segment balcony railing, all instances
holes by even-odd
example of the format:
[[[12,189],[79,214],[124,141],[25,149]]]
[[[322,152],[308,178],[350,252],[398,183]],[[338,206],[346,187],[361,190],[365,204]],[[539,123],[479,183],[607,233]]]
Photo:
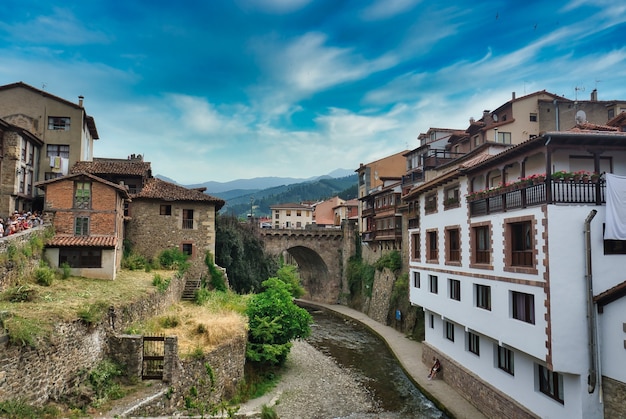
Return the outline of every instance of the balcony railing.
[[[182,222],[182,228],[185,229],[193,229],[193,219],[183,219]]]
[[[570,181],[564,182],[552,180],[549,190],[547,181],[536,184],[498,189],[487,192],[480,196],[467,197],[471,215],[476,216],[550,203],[555,204],[589,204],[600,205],[605,202],[605,195],[606,189],[604,180],[593,182]]]

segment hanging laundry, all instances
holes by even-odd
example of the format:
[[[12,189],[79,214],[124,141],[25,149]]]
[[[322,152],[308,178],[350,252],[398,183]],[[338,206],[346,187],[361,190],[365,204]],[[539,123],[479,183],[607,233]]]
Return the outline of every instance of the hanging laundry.
[[[626,176],[622,176],[610,174],[606,174],[606,215],[604,237],[605,240],[626,240]]]

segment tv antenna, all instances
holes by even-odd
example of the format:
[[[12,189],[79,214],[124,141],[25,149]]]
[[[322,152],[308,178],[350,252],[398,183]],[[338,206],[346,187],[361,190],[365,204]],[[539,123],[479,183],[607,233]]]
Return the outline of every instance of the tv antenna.
[[[577,86],[574,88],[575,92],[575,99],[577,102],[577,96],[579,91],[583,92],[585,91],[585,87],[579,87]]]

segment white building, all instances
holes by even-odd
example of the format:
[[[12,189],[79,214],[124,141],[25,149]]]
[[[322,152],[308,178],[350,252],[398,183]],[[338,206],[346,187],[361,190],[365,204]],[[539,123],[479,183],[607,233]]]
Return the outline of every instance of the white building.
[[[301,229],[305,228],[305,226],[313,223],[313,207],[296,203],[287,203],[285,204],[277,204],[271,206],[272,220],[273,224],[272,228],[278,228]]]
[[[622,270],[626,264],[626,236],[620,240],[604,240],[603,233],[606,223],[608,191],[604,176],[598,180],[587,178],[565,181],[557,179],[573,172],[605,173],[626,176],[626,133],[604,127],[602,132],[583,126],[567,132],[549,132],[515,145],[492,157],[471,153],[437,169],[437,178],[415,186],[402,199],[418,212],[419,222],[411,225],[408,231],[410,283],[410,301],[425,311],[425,334],[424,363],[436,356],[442,361],[444,378],[490,417],[598,418],[626,415],[626,300],[626,278]],[[626,189],[617,191],[620,197],[626,196]]]

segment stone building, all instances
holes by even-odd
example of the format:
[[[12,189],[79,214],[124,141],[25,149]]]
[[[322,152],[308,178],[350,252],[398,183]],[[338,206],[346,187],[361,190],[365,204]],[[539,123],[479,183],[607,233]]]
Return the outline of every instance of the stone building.
[[[134,251],[150,259],[155,257],[163,250],[169,248],[177,248],[190,256],[189,261],[191,262],[190,277],[197,277],[205,271],[204,259],[207,252],[215,256],[216,215],[220,208],[225,204],[224,200],[205,194],[203,189],[190,189],[155,178],[148,178],[141,191],[132,195],[132,201],[129,206],[126,227],[126,237],[132,244]]]

